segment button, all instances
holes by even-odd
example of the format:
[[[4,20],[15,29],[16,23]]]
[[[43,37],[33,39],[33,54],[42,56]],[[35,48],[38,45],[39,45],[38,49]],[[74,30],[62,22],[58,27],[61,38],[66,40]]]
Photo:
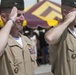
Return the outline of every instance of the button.
[[[72,59],[75,59],[76,58],[76,54],[72,54],[71,58],[72,56]]]
[[[17,74],[19,70],[17,66],[14,70],[15,73]]]

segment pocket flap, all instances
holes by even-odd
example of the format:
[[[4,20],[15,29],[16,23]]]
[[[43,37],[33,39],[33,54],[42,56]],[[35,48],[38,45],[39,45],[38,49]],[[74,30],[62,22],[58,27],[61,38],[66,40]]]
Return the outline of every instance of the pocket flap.
[[[76,61],[76,51],[74,51],[68,50],[67,57],[68,60],[73,62]]]
[[[15,60],[15,64],[17,65],[21,63],[22,63],[22,58],[20,57],[16,57]]]
[[[15,57],[15,59],[11,61],[10,59],[11,64],[16,65],[20,64],[21,62],[22,64],[22,60],[21,57]]]

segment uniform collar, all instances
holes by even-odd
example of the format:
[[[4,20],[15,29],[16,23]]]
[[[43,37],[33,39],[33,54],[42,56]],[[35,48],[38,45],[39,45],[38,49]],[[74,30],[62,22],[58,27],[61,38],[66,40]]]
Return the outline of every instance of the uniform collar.
[[[31,43],[29,39],[25,36],[24,37],[21,33],[20,35],[22,40],[23,47],[16,41],[14,39],[11,35],[9,35],[8,44],[10,46],[15,46],[16,45],[20,47],[25,49],[26,45],[31,45]]]
[[[10,46],[15,46],[15,45],[20,47],[21,49],[22,47],[16,40],[15,42],[15,39],[10,35],[9,35],[8,44]],[[23,37],[20,33],[21,36],[23,47],[25,46],[26,46],[26,41],[25,43]]]
[[[70,28],[68,28],[69,32],[76,38],[76,37],[73,32]]]
[[[75,51],[76,49],[76,45],[75,47],[76,43],[75,45],[76,41],[76,38],[73,34],[71,29],[69,27],[68,29],[70,33],[69,35],[68,33],[67,42],[68,48],[73,51]],[[70,36],[70,34],[71,34],[71,35]]]

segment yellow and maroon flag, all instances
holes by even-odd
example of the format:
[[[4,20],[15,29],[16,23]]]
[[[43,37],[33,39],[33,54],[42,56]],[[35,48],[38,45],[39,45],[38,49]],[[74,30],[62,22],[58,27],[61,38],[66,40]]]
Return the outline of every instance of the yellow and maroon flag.
[[[24,18],[25,16],[25,20],[26,22],[28,27],[33,28],[37,28],[39,26],[43,28],[48,28],[50,26],[56,26],[58,23],[59,22],[58,19],[61,20],[62,18],[61,12],[61,8],[60,4],[58,4],[49,0],[44,0],[34,5],[27,8],[25,8],[24,12],[25,10]],[[57,20],[56,21],[56,19],[57,19]]]

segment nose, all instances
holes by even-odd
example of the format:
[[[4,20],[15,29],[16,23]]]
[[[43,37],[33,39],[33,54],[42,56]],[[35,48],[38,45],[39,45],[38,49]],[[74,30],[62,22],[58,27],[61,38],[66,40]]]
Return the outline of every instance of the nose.
[[[25,19],[23,14],[22,16],[21,14],[20,19],[20,20],[24,20]]]

